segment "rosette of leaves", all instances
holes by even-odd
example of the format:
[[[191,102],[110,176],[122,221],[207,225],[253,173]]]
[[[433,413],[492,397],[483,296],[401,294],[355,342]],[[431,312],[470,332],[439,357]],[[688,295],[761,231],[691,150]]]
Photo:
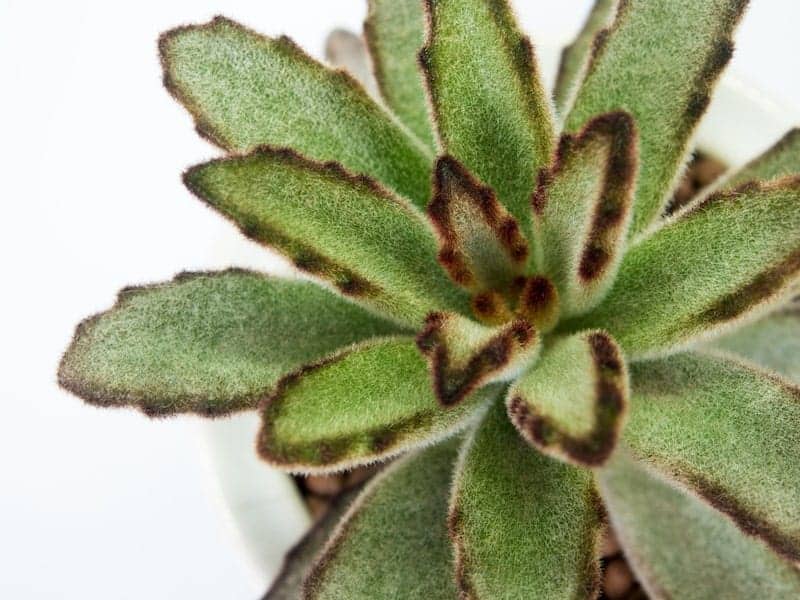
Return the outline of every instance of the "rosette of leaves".
[[[800,283],[800,135],[796,130],[674,214],[664,216],[666,203],[691,150],[691,137],[733,49],[732,33],[747,3],[741,0],[599,0],[579,37],[564,51],[553,100],[542,86],[533,48],[504,0],[371,0],[365,34],[376,83],[373,94],[349,72],[319,64],[287,38],[267,38],[225,18],[167,31],[159,41],[166,87],[194,116],[198,132],[227,153],[183,174],[188,189],[255,241],[284,255],[309,278],[288,280],[242,270],[183,274],[168,283],[124,289],[113,309],[82,322],[59,370],[60,384],[96,405],[137,407],[150,416],[195,413],[212,417],[252,409],[264,419],[256,447],[265,461],[294,473],[328,473],[399,456],[355,498],[319,525],[269,596],[275,598],[583,598],[599,594],[599,538],[610,523],[646,592],[654,598],[798,598],[800,593],[800,310],[793,300]],[[338,56],[364,79],[367,63],[355,37]]]

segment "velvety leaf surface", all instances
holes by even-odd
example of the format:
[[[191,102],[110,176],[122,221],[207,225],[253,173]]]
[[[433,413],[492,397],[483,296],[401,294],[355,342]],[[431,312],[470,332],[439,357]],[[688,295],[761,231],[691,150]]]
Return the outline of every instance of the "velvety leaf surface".
[[[341,347],[374,336],[397,332],[397,327],[315,285],[305,282],[273,278],[238,269],[221,272],[181,274],[172,282],[122,290],[116,305],[110,310],[90,318],[79,325],[74,338],[61,363],[58,376],[60,385],[94,404],[106,406],[135,406],[151,416],[182,412],[218,415],[256,406],[283,375],[305,363],[318,360]]]
[[[800,175],[800,128],[794,128],[789,132],[767,151],[734,173],[723,183],[723,188],[730,190],[750,181],[771,181],[793,175]]]
[[[508,397],[509,416],[524,438],[544,453],[578,465],[595,466],[605,463],[614,448],[625,420],[628,401],[628,375],[624,358],[613,339],[605,332],[591,331],[556,340],[545,349],[539,361],[511,386]]]
[[[411,338],[395,337],[371,341],[355,346],[319,363],[304,367],[283,379],[262,411],[263,422],[257,444],[260,455],[269,462],[294,471],[319,472],[338,470],[387,458],[409,448],[440,439],[464,425],[477,406],[493,391],[489,389],[474,394],[469,400],[449,409],[441,406],[433,392],[426,363]]]
[[[274,39],[261,36],[228,19],[218,17],[207,24],[182,27],[167,32],[159,39],[166,87],[193,115],[200,133],[225,149],[243,153],[265,144],[290,147],[316,160],[341,162],[348,169],[374,177],[423,207],[428,201],[431,152],[419,142],[393,117],[373,101],[353,78],[344,72],[331,70],[313,60],[287,37]]]
[[[457,314],[432,313],[426,321],[426,327],[417,335],[417,346],[429,361],[433,389],[439,402],[444,406],[451,406],[459,403],[475,389],[492,382],[512,379],[537,357],[540,345],[540,338],[535,329],[527,322],[518,318],[498,327],[487,327]]]
[[[599,32],[609,26],[615,14],[619,0],[596,0],[581,30],[575,40],[562,51],[554,92],[554,99],[557,111],[563,115],[569,107],[572,97],[583,78],[592,50],[595,38]]]
[[[304,599],[309,600],[371,600],[389,598],[396,600],[455,600],[458,594],[453,581],[452,549],[447,538],[446,522],[447,504],[453,467],[460,437],[433,446],[398,460],[372,481],[356,501],[306,580]]]
[[[550,277],[559,289],[562,315],[566,317],[584,312],[597,304],[613,282],[624,248],[633,198],[637,167],[637,140],[634,122],[627,113],[617,112],[602,115],[591,120],[578,135],[565,134],[560,141],[554,164],[540,175],[538,187],[533,199],[535,234],[535,262],[538,271]]]
[[[721,332],[739,322],[755,318],[784,297],[797,282],[800,269],[800,177],[762,185],[752,184],[733,191],[716,193],[672,217],[649,237],[629,249],[622,262],[615,284],[601,305],[571,327],[601,327],[608,330],[623,347],[630,360],[667,353]]]
[[[719,510],[729,515],[748,534],[759,537],[783,556],[800,563],[800,394],[800,388],[784,380],[719,357],[687,353],[665,359],[633,365],[631,369],[632,393],[630,416],[623,438],[636,456],[690,488]]]
[[[733,332],[714,341],[711,346],[733,353],[774,371],[800,384],[800,306],[797,305],[767,316],[754,323],[738,329]]]
[[[377,84],[374,78],[365,42],[362,37],[344,29],[335,29],[327,36],[325,44],[325,59],[333,67],[346,69],[352,75],[363,85],[365,89],[373,95],[377,93]]]
[[[554,143],[554,128],[548,97],[539,80],[532,45],[519,29],[506,0],[425,0],[429,23],[427,43],[420,55],[432,101],[443,150],[460,161],[485,184],[491,186],[526,233],[530,230],[530,198],[534,188],[537,170],[549,163]]]
[[[318,519],[301,540],[286,554],[281,571],[262,600],[297,600],[301,597],[303,581],[337,525],[363,487],[359,486],[340,495],[333,501],[324,516]]]
[[[374,71],[382,96],[393,111],[432,151],[436,149],[436,141],[430,116],[424,83],[418,62],[418,54],[424,43],[425,21],[422,0],[368,0],[369,11],[364,26],[364,32],[372,59]]]
[[[434,180],[434,195],[428,207],[428,214],[437,230],[440,242],[439,261],[447,270],[453,280],[474,293],[508,289],[516,277],[523,273],[528,253],[528,242],[521,233],[517,222],[498,201],[493,190],[480,184],[458,161],[448,156],[437,159]]]
[[[600,488],[615,532],[638,578],[652,599],[706,600],[712,598],[731,600],[749,600],[755,598],[790,600],[800,596],[800,572],[772,552],[758,539],[746,535],[730,520],[697,497],[674,487],[648,472],[644,466],[618,452],[606,468],[601,471]]]
[[[690,139],[698,120],[705,111],[715,82],[732,55],[732,32],[747,4],[746,0],[624,0],[620,4],[613,24],[594,44],[587,72],[565,124],[566,131],[577,131],[591,117],[614,110],[624,110],[632,114],[639,130],[641,145],[641,165],[631,233],[640,232],[659,216],[688,152]]]
[[[454,484],[449,517],[450,533],[456,548],[456,575],[462,598],[471,600],[566,599],[593,597],[599,588],[599,570],[597,547],[602,511],[590,472],[549,458],[536,451],[523,441],[508,420],[502,402],[496,402],[463,448]]]
[[[277,249],[291,258],[298,267],[323,279],[354,299],[413,326],[418,326],[430,311],[442,309],[469,311],[467,297],[451,283],[436,260],[436,241],[432,231],[420,214],[404,201],[365,178],[348,174],[336,166],[311,162],[288,151],[263,148],[249,155],[216,160],[192,168],[183,176],[187,186],[202,199],[234,221],[248,237]]]

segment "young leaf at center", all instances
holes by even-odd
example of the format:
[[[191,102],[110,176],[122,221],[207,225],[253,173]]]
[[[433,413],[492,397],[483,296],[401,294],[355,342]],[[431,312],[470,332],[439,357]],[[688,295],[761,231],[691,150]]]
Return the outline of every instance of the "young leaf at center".
[[[569,462],[584,466],[598,466],[606,461],[615,447],[626,416],[628,399],[628,376],[624,358],[613,339],[605,332],[591,331],[554,341],[543,353],[541,359],[511,386],[508,397],[508,412],[512,421],[526,439],[543,452]]]

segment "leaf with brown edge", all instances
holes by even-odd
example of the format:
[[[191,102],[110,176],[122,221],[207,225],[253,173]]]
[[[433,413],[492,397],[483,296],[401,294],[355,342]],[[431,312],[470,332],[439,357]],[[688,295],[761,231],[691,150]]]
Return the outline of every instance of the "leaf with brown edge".
[[[481,181],[495,190],[500,201],[516,219],[525,234],[530,231],[530,196],[534,189],[537,170],[549,163],[554,143],[554,127],[549,98],[539,79],[532,44],[522,33],[506,0],[425,0],[428,23],[428,38],[419,58],[430,95],[442,150],[458,160]]]
[[[388,598],[395,600],[455,600],[458,593],[453,581],[453,561],[452,550],[447,538],[446,517],[451,478],[460,438],[456,438],[410,454],[398,460],[374,478],[356,500],[305,580],[302,599],[307,600],[372,600]]]
[[[591,312],[562,326],[570,331],[596,326],[608,330],[622,346],[629,360],[665,355],[705,340],[759,317],[788,299],[800,280],[800,176],[765,184],[748,184],[730,192],[718,192],[672,216],[649,236],[627,250],[613,287],[600,305]]]
[[[294,472],[331,472],[386,459],[413,447],[429,444],[447,436],[465,425],[477,407],[493,393],[491,389],[482,390],[457,406],[450,408],[441,406],[432,390],[427,365],[411,337],[394,337],[373,340],[348,348],[318,363],[305,366],[282,379],[274,392],[265,402],[261,412],[262,424],[257,443],[259,454],[272,464]]]
[[[562,52],[553,95],[557,111],[563,115],[568,109],[573,96],[585,73],[597,34],[609,26],[614,16],[619,0],[595,0],[592,8],[579,34]]]
[[[340,348],[371,337],[389,335],[400,331],[396,326],[311,283],[270,277],[251,272],[233,269],[219,272],[181,274],[170,282],[121,290],[116,306],[81,323],[60,364],[58,376],[60,386],[99,406],[131,406],[153,417],[185,412],[214,417],[255,407],[283,376],[307,362],[317,361]]]
[[[612,525],[626,557],[650,598],[750,600],[756,598],[775,600],[793,600],[800,596],[800,573],[796,566],[780,558],[757,538],[744,534],[730,519],[684,488],[673,485],[621,450],[598,475],[600,490]]]
[[[409,129],[433,151],[437,148],[422,75],[418,63],[418,54],[424,42],[425,17],[421,0],[369,0],[367,18],[364,24],[364,32],[380,92],[387,104]]]
[[[567,317],[586,312],[599,302],[612,284],[624,251],[638,165],[636,128],[632,118],[626,112],[612,112],[592,118],[577,135],[564,134],[561,138],[553,165],[540,173],[539,184],[533,198],[535,263],[538,271],[549,276],[559,289],[563,315]]]
[[[633,455],[664,476],[681,484],[735,521],[745,534],[757,537],[787,560],[800,563],[800,411],[800,387],[776,376],[719,356],[686,353],[664,359],[634,364],[631,368],[631,410],[623,439]]]
[[[323,516],[317,520],[299,542],[289,550],[285,556],[281,570],[261,600],[297,600],[301,597],[303,581],[334,530],[363,488],[362,485],[339,494],[333,501]]]
[[[722,183],[722,190],[732,190],[746,183],[753,181],[769,182],[789,176],[800,175],[800,127],[795,127],[789,131],[777,142],[766,151],[729,176]]]
[[[753,323],[737,329],[731,333],[711,342],[708,347],[728,352],[753,362],[763,368],[772,370],[800,385],[800,303],[795,302]]]
[[[614,341],[606,332],[590,331],[556,340],[543,351],[539,361],[513,384],[509,390],[507,404],[509,417],[525,439],[545,454],[581,466],[596,467],[606,462],[614,449],[625,422],[628,404],[628,375],[624,357]]]
[[[507,418],[502,402],[495,402],[485,417],[465,442],[456,470],[449,510],[449,528],[456,552],[456,577],[463,600],[515,600],[529,597],[544,600],[595,598],[600,588],[599,541],[603,520],[603,510],[590,472],[549,458],[534,450],[522,440]]]
[[[565,123],[565,132],[576,132],[592,117],[614,110],[625,110],[635,118],[640,138],[640,167],[631,230],[632,234],[640,233],[659,218],[689,152],[692,135],[699,120],[705,111],[717,79],[733,54],[732,34],[747,4],[747,0],[621,0],[613,24],[596,37],[587,69]]]
[[[430,367],[430,373],[436,397],[442,406],[449,407],[459,404],[474,390],[489,383],[511,379],[535,359],[539,351],[540,337],[534,328],[524,319],[515,319],[500,327],[486,327],[460,315],[449,313],[432,313],[427,319],[424,328],[417,337],[417,347],[427,357]]]
[[[498,201],[493,190],[481,184],[455,158],[444,156],[438,159],[435,168],[433,197],[427,208],[427,212],[439,235],[439,260],[455,282],[475,294],[495,290],[507,290],[513,281],[523,273],[528,254],[527,241],[520,231],[518,223]]]
[[[170,92],[193,116],[200,134],[229,151],[244,153],[262,145],[291,147],[315,160],[341,162],[346,169],[373,177],[421,207],[427,204],[432,153],[394,117],[370,98],[349,73],[329,69],[314,60],[287,37],[273,38],[264,37],[228,19],[219,16],[206,24],[180,27],[162,34],[159,43],[165,85]]]
[[[323,280],[354,300],[412,327],[418,327],[428,313],[437,310],[470,310],[467,295],[451,283],[437,262],[435,237],[424,217],[409,204],[366,177],[352,175],[336,164],[310,161],[288,150],[261,148],[248,155],[215,160],[192,168],[183,175],[186,185],[196,195],[236,223],[247,237],[276,249],[289,257],[297,267]]]

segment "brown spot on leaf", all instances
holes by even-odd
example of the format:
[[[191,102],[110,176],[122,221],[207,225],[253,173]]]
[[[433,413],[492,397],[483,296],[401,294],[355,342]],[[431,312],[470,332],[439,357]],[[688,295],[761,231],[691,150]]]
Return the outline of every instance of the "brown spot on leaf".
[[[581,465],[592,467],[600,466],[608,460],[618,440],[627,410],[627,376],[622,358],[616,346],[604,332],[593,332],[587,339],[591,349],[594,366],[595,387],[594,410],[594,425],[591,431],[581,436],[575,436],[564,431],[557,421],[539,412],[518,394],[510,398],[507,407],[509,417],[527,440],[547,453],[555,449],[569,461]]]
[[[417,338],[417,347],[428,358],[436,397],[443,406],[452,406],[460,402],[468,395],[510,363],[514,357],[537,342],[537,334],[531,324],[522,319],[517,319],[504,327],[493,337],[477,349],[464,366],[456,366],[452,364],[452,350],[448,347],[447,330],[451,316],[441,313],[432,313],[426,320],[425,326]]]
[[[552,330],[558,321],[560,309],[558,292],[554,285],[548,278],[541,276],[535,276],[527,278],[520,296],[518,309],[519,314],[541,331],[546,332]]]

